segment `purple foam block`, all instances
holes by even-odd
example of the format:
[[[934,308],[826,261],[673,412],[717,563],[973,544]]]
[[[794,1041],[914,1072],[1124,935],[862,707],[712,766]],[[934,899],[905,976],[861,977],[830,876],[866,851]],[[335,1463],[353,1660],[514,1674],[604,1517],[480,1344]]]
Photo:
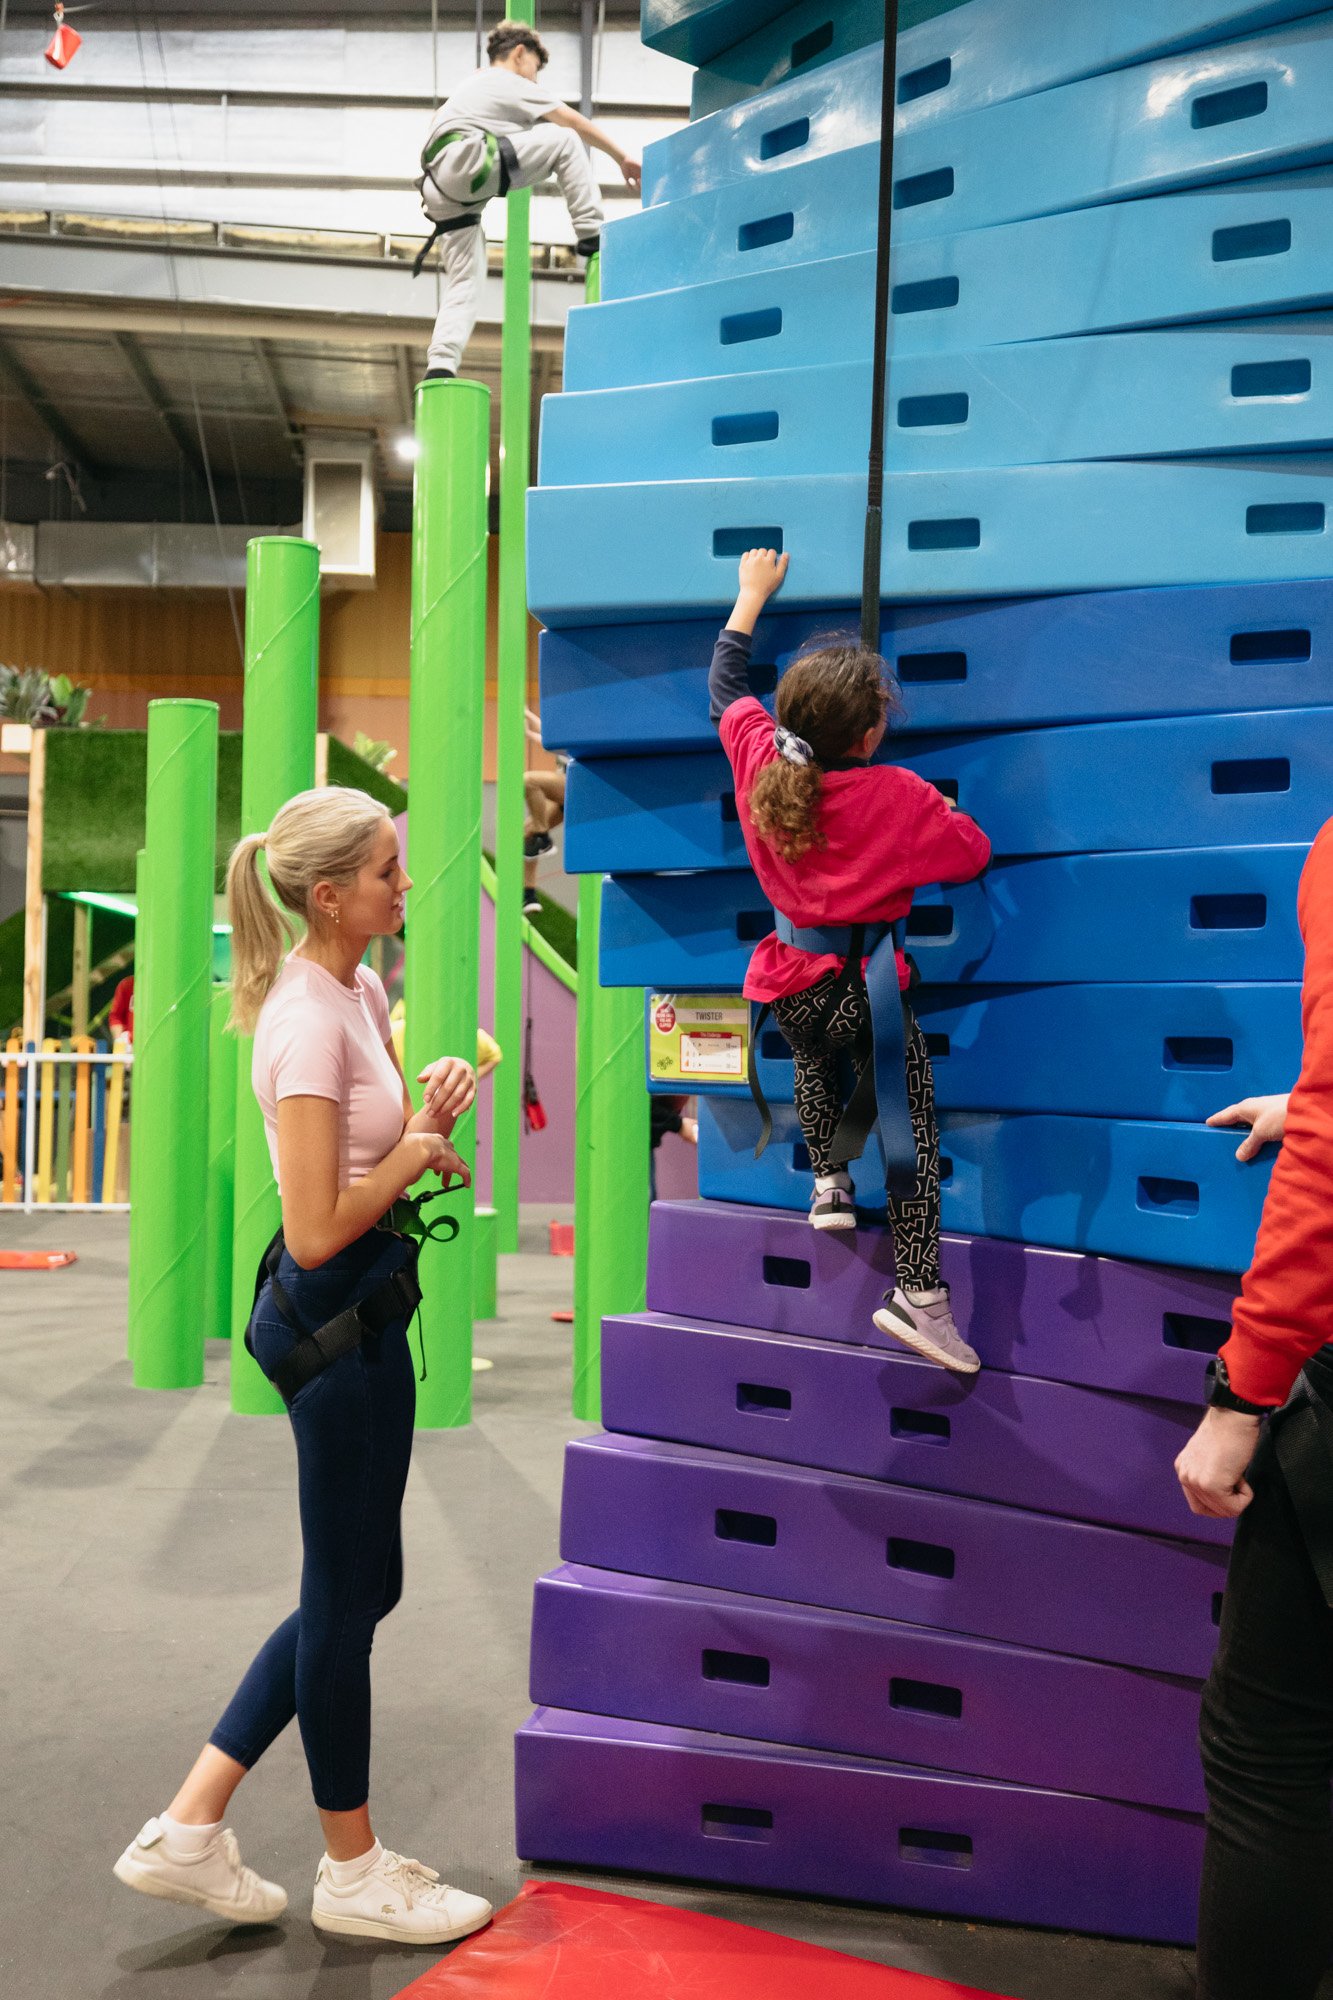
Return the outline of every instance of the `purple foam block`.
[[[516,1738],[517,1849],[526,1860],[632,1871],[1173,1943],[1192,1939],[1203,1825],[1194,1816],[795,1748],[758,1745],[730,1737],[540,1708]]]
[[[1200,1689],[1195,1682],[832,1611],[568,1565],[537,1581],[534,1600],[530,1695],[536,1703],[893,1761],[1198,1813],[1205,1803],[1196,1739]]]
[[[942,1240],[942,1264],[958,1324],[988,1368],[1197,1405],[1202,1401],[1204,1361],[1227,1337],[1238,1282],[1215,1275],[1034,1247],[1007,1240],[953,1236]],[[896,1345],[873,1326],[872,1314],[895,1278],[891,1231],[862,1226],[849,1241],[836,1232],[814,1231],[803,1217],[782,1211],[706,1201],[657,1202],[651,1218],[647,1304],[652,1311],[896,1351]]]
[[[599,1434],[566,1449],[560,1552],[564,1560],[783,1601],[825,1606],[1107,1662],[1196,1677],[1207,1674],[1215,1646],[1226,1570],[1225,1549],[1052,1518],[1023,1510],[679,1445]]]
[[[610,1430],[695,1444],[1026,1507],[1062,1516],[1197,1540],[1226,1540],[1232,1524],[1190,1515],[1174,1475],[1174,1459],[1196,1426],[1196,1414],[1171,1404],[986,1370],[965,1378],[914,1357],[647,1313],[605,1318],[602,1341],[603,1421]]]

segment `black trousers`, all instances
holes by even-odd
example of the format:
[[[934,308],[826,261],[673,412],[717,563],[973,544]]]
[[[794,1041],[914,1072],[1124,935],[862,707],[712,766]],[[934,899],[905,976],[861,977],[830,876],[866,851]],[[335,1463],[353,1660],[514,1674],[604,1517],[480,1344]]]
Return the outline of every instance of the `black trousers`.
[[[830,1152],[846,1100],[840,1088],[839,1064],[869,1029],[869,1006],[864,986],[832,970],[804,991],[772,1002],[772,1013],[794,1053],[796,1113],[815,1175],[831,1173]],[[920,1026],[904,1001],[907,1092],[917,1150],[917,1181],[910,1195],[887,1201],[893,1235],[898,1284],[909,1290],[930,1290],[939,1287],[940,1184],[939,1141],[930,1058]]]
[[[1209,1803],[1200,1913],[1198,2000],[1312,2000],[1333,1954],[1333,1616],[1316,1578],[1269,1425],[1249,1474],[1255,1497],[1239,1521],[1228,1575],[1218,1652],[1204,1695],[1200,1739]]]

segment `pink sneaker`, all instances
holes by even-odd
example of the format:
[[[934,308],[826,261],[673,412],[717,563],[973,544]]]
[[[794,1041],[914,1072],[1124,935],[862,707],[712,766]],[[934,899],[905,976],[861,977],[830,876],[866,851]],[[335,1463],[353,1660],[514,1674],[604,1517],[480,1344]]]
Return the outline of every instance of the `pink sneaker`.
[[[971,1375],[980,1369],[980,1358],[959,1334],[952,1316],[948,1289],[943,1287],[927,1304],[914,1304],[900,1287],[885,1297],[885,1303],[872,1315],[876,1327],[924,1358],[952,1372]]]

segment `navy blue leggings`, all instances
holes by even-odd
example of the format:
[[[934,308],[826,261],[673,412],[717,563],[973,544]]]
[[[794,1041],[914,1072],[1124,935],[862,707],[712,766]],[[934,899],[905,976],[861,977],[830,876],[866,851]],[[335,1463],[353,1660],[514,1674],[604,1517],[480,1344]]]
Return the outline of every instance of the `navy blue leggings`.
[[[327,1811],[354,1811],[368,1800],[371,1719],[370,1658],[376,1625],[397,1603],[402,1587],[400,1515],[413,1438],[416,1388],[405,1323],[398,1322],[346,1354],[299,1390],[289,1412],[297,1450],[303,1564],[299,1607],[265,1640],[209,1740],[249,1769],[295,1716],[299,1721],[316,1806]],[[372,1292],[408,1259],[409,1246],[398,1237],[374,1229],[315,1271],[303,1271],[284,1251],[277,1276],[303,1332],[312,1331]],[[264,1285],[251,1322],[251,1339],[259,1365],[269,1374],[298,1337]]]

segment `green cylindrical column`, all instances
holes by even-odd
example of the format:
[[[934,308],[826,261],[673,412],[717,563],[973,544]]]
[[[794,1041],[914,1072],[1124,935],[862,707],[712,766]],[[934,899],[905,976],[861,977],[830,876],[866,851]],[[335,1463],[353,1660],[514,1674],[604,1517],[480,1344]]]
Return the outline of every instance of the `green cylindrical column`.
[[[203,1381],[204,1323],[200,1309],[204,1281],[208,1152],[208,1062],[216,824],[218,714],[216,703],[194,700],[163,700],[149,703],[146,821],[146,908],[141,913],[150,940],[147,981],[135,980],[135,1092],[139,1139],[139,1276],[134,1288],[137,1321],[132,1340],[133,1378],[138,1388],[194,1387]]]
[[[141,1244],[142,1223],[147,1204],[136,1199],[136,1187],[146,1187],[148,1168],[144,1165],[140,1132],[136,1034],[134,1039],[135,1059],[129,1071],[129,1191],[130,1195],[127,1341],[127,1355],[132,1359],[135,1333],[138,1322],[138,1287],[143,1267]],[[145,910],[147,895],[147,854],[141,849],[136,853],[135,874],[135,904],[134,971],[136,1000],[147,984],[148,943]]]
[[[248,543],[241,816],[241,832],[265,831],[282,803],[314,785],[317,718],[319,626],[319,550],[315,543],[295,537],[259,537]],[[280,1223],[280,1203],[262,1123],[251,1082],[252,1040],[240,1036],[236,1050],[233,1259],[231,1294],[231,1392],[233,1409],[246,1414],[281,1414],[283,1403],[246,1350],[242,1336],[249,1314],[258,1259]]]
[[[645,1303],[650,1171],[650,1123],[645,1071],[642,989],[602,988],[598,981],[601,877],[583,876],[579,884],[574,1316],[573,1416],[586,1422],[601,1421],[600,1370],[601,1322],[606,1315],[641,1311]]]
[[[523,1065],[517,1058],[524,1039],[522,934],[524,783],[528,665],[525,510],[530,466],[531,311],[530,192],[521,189],[508,196],[504,267],[504,306],[501,371],[500,524],[497,637],[496,789],[496,896],[494,918],[494,1036],[507,1057],[492,1077],[492,1204],[496,1211],[496,1240],[500,1253],[517,1251]]]
[[[407,863],[414,884],[408,896],[405,989],[407,1078],[416,1097],[415,1075],[443,1054],[475,1059],[478,1014],[481,791],[485,656],[487,524],[486,478],[490,430],[489,393],[480,383],[460,380],[423,383],[417,388],[411,603],[410,757]],[[424,1428],[458,1427],[471,1421],[474,1195],[458,1193],[449,1205],[461,1228],[455,1241],[427,1243],[421,1255],[421,1319],[428,1378],[418,1386],[417,1423]],[[475,1114],[470,1114],[454,1138],[466,1158],[475,1157]]]
[[[232,1277],[235,1126],[237,1071],[235,1040],[225,1031],[230,1008],[230,989],[225,986],[213,986],[210,1007],[208,1132],[208,1183],[204,1301],[205,1338],[227,1338],[231,1332],[230,1310]]]

